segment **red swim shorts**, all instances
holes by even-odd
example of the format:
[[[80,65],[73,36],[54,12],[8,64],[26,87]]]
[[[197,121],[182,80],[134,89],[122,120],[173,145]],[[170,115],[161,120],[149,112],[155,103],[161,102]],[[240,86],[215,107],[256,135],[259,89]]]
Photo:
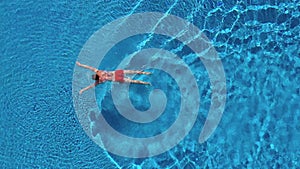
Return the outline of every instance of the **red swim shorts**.
[[[115,73],[115,81],[118,82],[124,82],[124,70],[116,70]]]

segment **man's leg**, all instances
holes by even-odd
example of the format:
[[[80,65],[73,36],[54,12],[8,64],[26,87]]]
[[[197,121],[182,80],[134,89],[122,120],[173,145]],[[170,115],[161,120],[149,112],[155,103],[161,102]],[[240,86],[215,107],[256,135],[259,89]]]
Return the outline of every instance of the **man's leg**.
[[[147,75],[151,74],[151,72],[147,72],[135,70],[124,70],[124,73],[127,74],[143,74]]]
[[[142,84],[147,85],[152,85],[148,82],[141,81],[139,80],[135,80],[127,78],[124,78],[124,81],[130,83]]]

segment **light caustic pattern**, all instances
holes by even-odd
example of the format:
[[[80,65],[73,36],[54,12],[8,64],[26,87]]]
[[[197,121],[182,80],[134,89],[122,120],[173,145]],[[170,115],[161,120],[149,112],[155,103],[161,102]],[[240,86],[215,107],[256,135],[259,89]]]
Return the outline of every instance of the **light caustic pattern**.
[[[79,120],[85,131],[95,143],[107,151],[120,156],[134,158],[141,158],[154,156],[165,152],[178,144],[188,133],[192,128],[197,118],[197,114],[199,110],[200,100],[199,91],[196,80],[188,66],[176,55],[168,51],[160,49],[151,48],[138,51],[126,58],[118,65],[118,69],[128,69],[144,67],[158,69],[167,72],[176,82],[179,87],[181,94],[181,101],[179,114],[176,120],[167,130],[160,134],[145,138],[136,138],[125,135],[117,131],[109,125],[101,113],[96,102],[95,89],[80,96],[78,92],[82,87],[88,85],[87,80],[82,78],[85,76],[84,70],[75,66],[73,77],[73,98],[75,110]],[[132,36],[146,33],[164,35],[180,41],[192,49],[202,61],[208,73],[212,90],[210,110],[199,138],[199,143],[203,143],[209,138],[216,128],[221,118],[225,106],[226,96],[226,90],[225,75],[222,64],[214,48],[206,37],[197,27],[181,18],[172,15],[168,15],[161,13],[150,12],[130,15],[116,20],[104,26],[90,37],[90,38],[83,47],[78,57],[79,61],[97,68],[108,51],[114,46],[121,41]],[[129,120],[140,123],[148,123],[158,118],[162,113],[166,107],[167,99],[164,93],[158,89],[153,90],[149,96],[149,101],[151,106],[145,113],[135,109],[130,100],[129,95],[129,84],[123,84],[121,85],[114,85],[111,89],[111,93],[115,106],[119,113]],[[90,112],[97,112],[97,120],[91,120],[89,117]],[[96,135],[92,135],[92,129],[96,122],[99,129]],[[154,57],[159,57],[161,64],[152,62]],[[130,62],[137,58],[139,62]],[[170,64],[177,63],[175,68]]]

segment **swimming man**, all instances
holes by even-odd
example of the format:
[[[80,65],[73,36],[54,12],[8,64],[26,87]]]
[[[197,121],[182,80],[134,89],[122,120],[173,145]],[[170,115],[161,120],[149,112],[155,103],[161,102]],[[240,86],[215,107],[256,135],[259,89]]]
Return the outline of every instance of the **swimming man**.
[[[81,94],[85,91],[94,87],[97,85],[106,81],[111,81],[123,83],[124,82],[130,83],[134,83],[148,85],[151,83],[147,82],[136,80],[131,79],[124,76],[126,74],[143,74],[147,75],[151,74],[150,72],[146,72],[135,70],[123,70],[107,71],[99,70],[90,66],[82,64],[81,63],[77,61],[76,64],[81,67],[88,69],[96,73],[92,75],[92,79],[96,82],[82,89],[79,93]]]

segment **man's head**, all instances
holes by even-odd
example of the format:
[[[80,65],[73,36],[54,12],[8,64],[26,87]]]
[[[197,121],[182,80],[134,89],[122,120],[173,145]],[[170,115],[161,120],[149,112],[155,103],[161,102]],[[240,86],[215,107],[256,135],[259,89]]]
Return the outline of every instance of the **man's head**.
[[[93,80],[99,80],[99,76],[97,74],[93,74],[92,77]]]

